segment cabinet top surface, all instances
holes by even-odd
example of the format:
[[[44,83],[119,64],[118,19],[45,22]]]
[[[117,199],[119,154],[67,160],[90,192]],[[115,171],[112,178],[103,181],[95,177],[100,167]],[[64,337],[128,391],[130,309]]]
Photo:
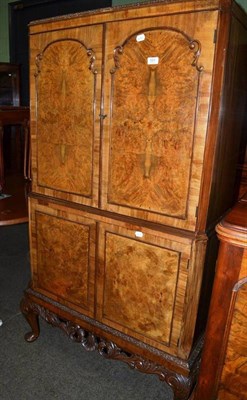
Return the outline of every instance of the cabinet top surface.
[[[30,23],[31,33],[35,30],[35,26],[50,23],[55,23],[61,21],[77,19],[81,20],[81,18],[85,19],[85,23],[99,23],[118,19],[139,18],[143,16],[153,16],[164,13],[176,13],[190,11],[195,11],[211,9],[218,9],[222,4],[227,5],[231,4],[233,0],[155,0],[136,4],[131,4],[112,7],[87,11],[65,15],[55,17],[41,20],[35,20]]]

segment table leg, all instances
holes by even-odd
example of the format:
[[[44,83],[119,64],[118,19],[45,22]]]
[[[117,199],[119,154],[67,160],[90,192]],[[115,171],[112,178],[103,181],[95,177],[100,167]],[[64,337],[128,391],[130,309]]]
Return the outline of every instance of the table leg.
[[[3,146],[3,134],[4,130],[2,125],[0,122],[0,192],[1,194],[5,185],[4,168],[4,163]]]

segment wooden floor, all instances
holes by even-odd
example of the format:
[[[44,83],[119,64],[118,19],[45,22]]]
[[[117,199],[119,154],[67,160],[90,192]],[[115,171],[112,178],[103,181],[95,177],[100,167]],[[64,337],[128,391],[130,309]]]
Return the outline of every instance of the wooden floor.
[[[10,225],[27,222],[28,220],[27,197],[28,190],[30,183],[24,180],[23,174],[14,174],[5,177],[6,181],[6,185],[4,189],[3,193],[12,196],[1,199],[1,194],[0,197],[0,225]]]

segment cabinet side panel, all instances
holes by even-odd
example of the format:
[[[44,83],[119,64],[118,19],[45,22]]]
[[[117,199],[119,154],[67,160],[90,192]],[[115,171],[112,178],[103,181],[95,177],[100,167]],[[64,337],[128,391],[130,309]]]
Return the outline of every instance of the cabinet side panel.
[[[194,336],[194,343],[198,340],[202,334],[204,332],[207,320],[210,301],[211,297],[212,289],[215,273],[215,269],[217,258],[219,243],[216,233],[214,231],[209,233],[208,240],[206,250],[205,260],[203,268],[202,286],[200,292],[200,299],[198,309],[197,319],[195,331]]]
[[[229,46],[227,52],[227,60],[222,101],[221,106],[221,119],[219,127],[214,166],[207,225],[213,224],[228,209],[233,205],[238,194],[238,190],[235,186],[237,178],[237,166],[239,162],[239,155],[244,152],[239,146],[246,146],[247,116],[247,76],[246,72],[247,68],[247,28],[242,25],[238,20],[232,17]]]

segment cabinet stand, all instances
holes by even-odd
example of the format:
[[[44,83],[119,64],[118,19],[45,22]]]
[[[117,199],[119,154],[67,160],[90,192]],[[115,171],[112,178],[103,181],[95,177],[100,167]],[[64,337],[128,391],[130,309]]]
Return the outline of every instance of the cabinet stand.
[[[190,393],[194,386],[198,373],[200,356],[202,345],[202,341],[199,342],[189,361],[191,370],[189,375],[187,376],[171,371],[162,366],[142,357],[142,356],[126,352],[113,342],[97,336],[94,333],[84,329],[78,324],[60,317],[59,315],[36,303],[29,295],[29,291],[33,293],[32,289],[27,289],[22,300],[20,306],[21,310],[32,331],[25,334],[25,340],[30,343],[38,339],[40,333],[39,318],[40,317],[53,326],[61,329],[73,342],[80,343],[83,348],[87,351],[97,351],[102,356],[107,359],[111,359],[121,361],[125,363],[131,368],[147,374],[152,374],[157,375],[160,381],[165,383],[173,390],[174,396],[174,400],[185,400],[189,399]]]

